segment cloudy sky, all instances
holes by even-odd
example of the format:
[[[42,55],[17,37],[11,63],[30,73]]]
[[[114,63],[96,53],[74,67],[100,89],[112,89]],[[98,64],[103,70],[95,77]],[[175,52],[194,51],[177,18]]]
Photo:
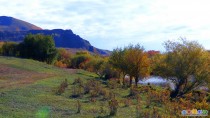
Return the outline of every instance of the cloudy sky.
[[[89,41],[94,46],[99,48],[112,50],[113,48],[122,47],[131,43],[132,44],[140,43],[144,46],[146,50],[159,50],[164,51],[163,42],[167,40],[175,40],[181,37],[186,38],[189,40],[196,40],[207,49],[210,49],[210,0],[54,0],[14,0],[10,1],[6,0],[0,0],[0,16],[11,16],[31,23],[41,27],[44,29],[53,29],[57,28],[66,29],[72,29],[74,33]]]

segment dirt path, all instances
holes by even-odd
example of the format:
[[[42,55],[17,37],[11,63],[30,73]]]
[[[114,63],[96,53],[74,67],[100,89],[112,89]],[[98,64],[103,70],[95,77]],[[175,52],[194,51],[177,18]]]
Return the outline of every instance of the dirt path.
[[[17,69],[15,68],[9,67],[6,65],[0,65],[0,90],[2,89],[9,88],[13,88],[29,84],[33,83],[39,80],[47,78],[53,76],[52,74],[48,74],[35,72],[31,71]]]

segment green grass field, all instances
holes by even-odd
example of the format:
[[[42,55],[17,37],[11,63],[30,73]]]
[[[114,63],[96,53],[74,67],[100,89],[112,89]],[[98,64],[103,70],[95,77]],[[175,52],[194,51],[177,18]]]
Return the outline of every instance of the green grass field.
[[[94,80],[99,82],[101,88],[110,92],[114,94],[119,104],[118,105],[117,115],[113,117],[126,118],[135,118],[137,115],[136,107],[137,105],[137,99],[131,99],[128,103],[128,107],[124,101],[130,99],[128,96],[130,92],[129,88],[125,89],[121,87],[118,87],[114,89],[109,88],[105,82],[99,79],[96,74],[88,72],[83,70],[63,69],[59,68],[36,61],[27,59],[22,59],[10,57],[4,57],[0,56],[0,118],[46,118],[50,117],[55,118],[67,118],[71,117],[76,118],[90,118],[95,117],[102,118],[109,117],[109,107],[108,100],[102,100],[102,96],[95,97],[95,101],[91,101],[91,94],[85,94],[81,97],[77,98],[71,98],[75,85],[73,83],[75,79],[80,78],[84,83],[90,80]],[[149,103],[151,107],[147,108],[148,102],[148,95],[149,94],[145,93],[140,94],[141,99],[139,103],[141,113],[150,113],[154,109],[153,106],[155,106],[158,113],[164,116],[177,117],[169,114],[170,107],[166,107],[165,105],[153,102],[154,103]],[[69,86],[66,88],[64,93],[60,95],[55,94],[59,86],[65,79],[67,79]],[[81,113],[77,113],[77,100],[81,101]],[[157,92],[159,88],[155,88]],[[182,111],[178,109],[178,111]]]
[[[80,77],[84,79],[89,79],[94,78],[95,75],[81,70],[77,70],[76,72],[72,72],[71,70],[67,70],[61,69],[36,61],[26,59],[22,59],[6,57],[0,57],[0,118],[15,118],[13,117],[21,118],[28,118],[44,116],[43,114],[47,114],[51,117],[74,117],[79,116],[75,112],[76,107],[75,106],[75,99],[69,99],[70,94],[66,93],[60,96],[54,94],[53,90],[57,88],[61,82],[65,79],[67,79],[69,83],[72,83],[74,79]],[[84,114],[85,117],[89,115]]]

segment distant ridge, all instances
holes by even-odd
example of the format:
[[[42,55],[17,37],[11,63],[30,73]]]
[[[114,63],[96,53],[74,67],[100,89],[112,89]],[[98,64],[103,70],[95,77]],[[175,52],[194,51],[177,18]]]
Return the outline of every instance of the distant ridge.
[[[24,21],[11,17],[5,16],[0,16],[0,31],[21,31],[36,30],[41,30],[43,29],[39,27]]]
[[[43,29],[39,27],[24,21],[14,18],[6,16],[0,16],[0,41],[9,41],[22,42],[25,36],[29,34],[38,34],[49,35],[53,36],[55,43],[56,47],[63,48],[72,48],[80,50],[85,50],[89,51],[93,53],[100,54],[106,56],[110,54],[110,51],[96,48],[89,43],[90,42],[73,33],[72,30],[55,29],[51,30],[43,30]]]

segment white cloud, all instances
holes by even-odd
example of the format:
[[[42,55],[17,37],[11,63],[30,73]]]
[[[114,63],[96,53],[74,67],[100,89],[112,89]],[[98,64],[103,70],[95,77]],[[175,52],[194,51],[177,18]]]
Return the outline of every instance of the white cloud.
[[[12,2],[8,2],[8,0],[0,0],[1,8],[0,6],[1,15],[12,16],[29,22],[46,29],[60,28],[67,29],[72,29],[75,33],[88,40],[95,46],[99,48],[112,49],[118,46],[123,46],[129,43],[140,43],[144,45],[146,49],[151,49],[162,50],[163,48],[162,43],[166,40],[179,38],[180,36],[185,37],[191,40],[199,40],[197,41],[206,47],[204,48],[210,49],[210,40],[209,42],[210,35],[208,32],[210,29],[210,13],[209,0],[138,0],[122,0],[118,1],[110,0],[64,0],[60,1],[44,0],[13,0]]]

